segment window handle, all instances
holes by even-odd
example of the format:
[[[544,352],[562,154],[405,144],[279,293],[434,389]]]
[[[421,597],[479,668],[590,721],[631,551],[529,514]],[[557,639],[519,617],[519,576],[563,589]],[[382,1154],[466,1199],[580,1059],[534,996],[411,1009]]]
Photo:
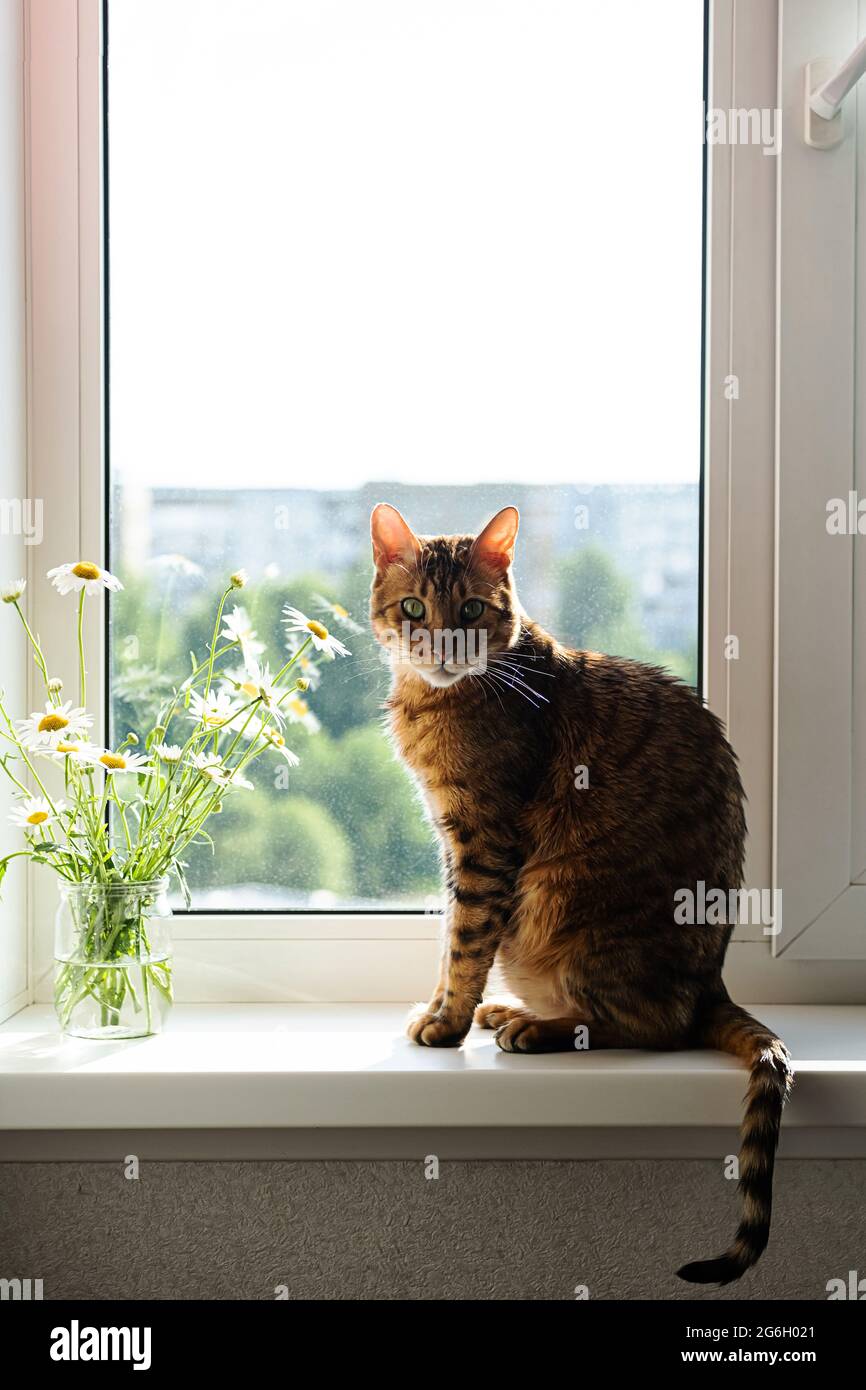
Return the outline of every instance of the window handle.
[[[856,47],[845,62],[839,66],[831,59],[821,58],[813,60],[804,68],[805,126],[804,138],[807,144],[817,149],[829,149],[841,142],[842,136],[842,102],[866,71],[866,38]]]

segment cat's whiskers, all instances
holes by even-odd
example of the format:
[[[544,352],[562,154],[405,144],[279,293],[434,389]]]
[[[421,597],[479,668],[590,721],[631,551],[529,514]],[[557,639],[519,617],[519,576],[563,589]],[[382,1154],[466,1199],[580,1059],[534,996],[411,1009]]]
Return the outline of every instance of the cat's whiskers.
[[[544,695],[516,672],[497,668],[489,669],[489,673],[496,676],[500,680],[517,689],[521,689],[532,694],[535,698],[549,704],[548,697]]]
[[[342,680],[347,681],[363,678],[372,679],[379,672],[386,678],[390,673],[390,668],[377,659],[370,659],[370,664],[365,666],[361,663],[357,663],[357,668],[349,672],[345,666],[341,666]]]
[[[488,664],[488,671],[491,675],[495,674],[498,678],[516,690],[524,692],[529,692],[537,699],[549,704],[549,699],[529,683],[517,669],[505,667],[500,667],[494,672],[489,668],[496,664],[494,660]]]
[[[486,701],[487,689],[484,684],[484,675],[489,673],[483,673],[475,672],[469,676],[469,680],[473,682],[477,682],[483,693]],[[504,715],[505,715],[505,708],[501,696],[495,686],[491,683],[489,688],[496,697],[499,703]]]
[[[503,665],[513,666],[528,675],[533,674],[543,676],[551,679],[555,678],[555,673],[534,668],[530,666],[525,666],[521,657],[506,652],[501,653],[495,653],[487,658],[488,664],[497,663]],[[527,660],[535,660],[540,658],[531,657]]]
[[[528,686],[500,672],[491,671],[488,666],[487,675],[493,680],[515,693],[520,695],[536,709],[541,708],[537,701],[548,703],[546,698]]]

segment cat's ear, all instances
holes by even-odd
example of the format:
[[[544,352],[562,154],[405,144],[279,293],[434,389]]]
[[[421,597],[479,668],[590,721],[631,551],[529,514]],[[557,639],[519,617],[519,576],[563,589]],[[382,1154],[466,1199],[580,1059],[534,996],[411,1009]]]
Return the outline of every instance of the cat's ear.
[[[519,522],[519,513],[515,507],[507,506],[496,514],[477,537],[472,550],[472,557],[475,562],[503,573],[512,565]]]
[[[371,533],[374,562],[378,570],[382,571],[392,564],[411,566],[416,563],[421,550],[421,543],[399,512],[392,505],[380,503],[373,510],[371,517]]]

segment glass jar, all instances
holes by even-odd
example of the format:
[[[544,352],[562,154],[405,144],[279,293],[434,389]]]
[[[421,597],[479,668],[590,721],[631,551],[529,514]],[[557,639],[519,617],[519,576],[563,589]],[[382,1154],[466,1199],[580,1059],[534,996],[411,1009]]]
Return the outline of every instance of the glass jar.
[[[171,962],[169,931],[168,878],[143,882],[60,882],[60,900],[55,923],[55,1008],[62,1030],[71,1036],[92,1039],[136,1038],[160,1032],[172,1001]]]

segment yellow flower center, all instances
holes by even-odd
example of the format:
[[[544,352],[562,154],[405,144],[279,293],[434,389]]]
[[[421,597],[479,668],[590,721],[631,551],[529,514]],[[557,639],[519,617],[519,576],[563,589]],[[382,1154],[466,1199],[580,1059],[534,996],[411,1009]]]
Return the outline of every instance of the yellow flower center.
[[[266,740],[276,747],[281,747],[285,746],[285,740],[274,728],[266,728],[263,732]]]
[[[90,562],[82,561],[73,566],[72,572],[76,577],[88,580],[98,580],[101,576],[101,572],[98,566]]]
[[[64,717],[56,713],[49,713],[42,718],[38,726],[38,731],[52,733],[61,730],[68,725],[69,721]]]
[[[62,753],[72,753],[76,751],[78,746],[77,744],[59,741],[56,746],[56,751]]]
[[[259,687],[253,682],[249,681],[241,684],[240,688],[242,692],[249,696],[251,698],[257,698],[259,694]]]
[[[328,639],[328,629],[316,620],[312,619],[307,622],[308,630],[315,636],[322,640]]]
[[[345,608],[338,604],[333,604],[333,611],[335,615],[340,618],[344,618],[348,617],[348,612]]]
[[[288,702],[290,706],[301,718],[309,712],[309,705],[302,699],[298,698],[294,698]]]
[[[128,761],[119,754],[105,753],[98,759],[102,764],[108,768],[113,770],[120,769],[125,769]]]
[[[27,817],[27,824],[38,825],[48,820],[48,813],[41,811],[36,811]]]

